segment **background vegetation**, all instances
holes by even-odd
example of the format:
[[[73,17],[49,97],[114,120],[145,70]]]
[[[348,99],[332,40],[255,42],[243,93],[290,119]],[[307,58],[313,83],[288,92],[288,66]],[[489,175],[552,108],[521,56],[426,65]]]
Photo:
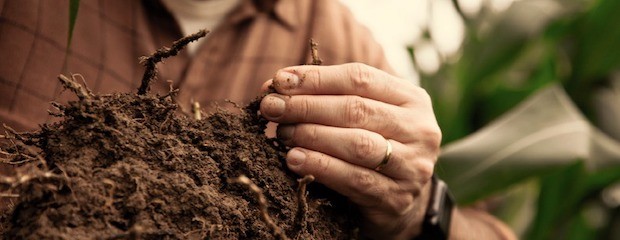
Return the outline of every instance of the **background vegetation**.
[[[437,71],[421,71],[421,83],[433,97],[435,112],[444,134],[444,146],[448,148],[512,111],[527,99],[554,85],[565,91],[587,121],[598,135],[586,136],[593,145],[601,138],[609,145],[620,149],[619,136],[609,128],[609,116],[620,107],[620,83],[618,71],[620,67],[620,0],[517,0],[504,12],[497,14],[484,6],[475,14],[467,14],[457,0],[452,0],[465,25],[465,37],[459,51],[452,56],[439,56],[441,63]],[[497,165],[507,164],[516,171],[507,171],[498,176],[488,173],[498,168],[485,169],[481,174],[495,179],[474,178],[470,181],[457,181],[459,173],[447,170],[460,166],[459,159],[442,157],[436,171],[448,181],[460,204],[467,204],[492,197],[491,203],[500,202],[494,205],[496,214],[514,227],[523,239],[620,239],[620,211],[616,184],[620,179],[620,159],[607,156],[610,160],[602,167],[590,167],[599,155],[593,147],[592,154],[576,156],[550,165],[544,157],[533,164],[530,158],[508,163],[499,159]],[[421,68],[415,44],[411,49],[412,57],[417,60],[416,67]],[[601,93],[611,93],[612,98],[601,98]],[[469,187],[472,191],[458,192],[461,187]],[[432,42],[433,34],[429,31],[425,37]],[[615,123],[610,125],[620,125],[620,118]],[[528,166],[521,170],[519,164]],[[566,150],[560,147],[558,153]]]

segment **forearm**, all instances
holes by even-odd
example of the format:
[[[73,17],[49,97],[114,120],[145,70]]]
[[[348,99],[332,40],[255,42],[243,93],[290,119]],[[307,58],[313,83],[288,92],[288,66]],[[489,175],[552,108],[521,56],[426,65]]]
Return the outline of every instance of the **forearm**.
[[[483,211],[470,208],[455,208],[453,211],[452,221],[450,231],[450,239],[455,240],[463,240],[476,239],[480,240],[487,239],[501,239],[512,240],[517,238],[512,230],[502,222],[489,214]]]

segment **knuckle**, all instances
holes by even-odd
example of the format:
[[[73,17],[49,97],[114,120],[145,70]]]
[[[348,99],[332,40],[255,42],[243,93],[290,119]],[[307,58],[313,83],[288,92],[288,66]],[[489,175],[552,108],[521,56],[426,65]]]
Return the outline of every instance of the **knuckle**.
[[[427,91],[424,88],[416,86],[414,89],[414,91],[415,101],[418,102],[429,105],[429,106],[432,105],[432,101],[431,97]]]
[[[304,134],[305,135],[300,138],[304,141],[306,141],[309,145],[313,145],[319,141],[319,135],[318,130],[316,126],[310,126],[306,125],[302,127]]]
[[[362,98],[357,96],[353,96],[348,98],[344,112],[345,116],[345,120],[350,124],[357,126],[365,126],[372,111],[370,107]]]
[[[415,185],[415,186],[419,191],[423,185],[427,184],[431,180],[434,170],[433,168],[434,164],[426,164],[431,161],[421,160],[425,162],[425,164],[419,164],[422,166],[418,166],[417,177],[417,181],[414,181]]]
[[[308,98],[301,96],[290,97],[296,101],[290,101],[292,106],[291,107],[287,107],[287,109],[291,109],[291,111],[295,113],[297,120],[303,120],[308,119],[311,113],[309,112],[312,110],[312,106]]]
[[[364,64],[360,63],[351,63],[347,64],[347,68],[348,74],[350,78],[351,83],[355,89],[362,90],[367,90],[371,86],[372,82],[370,67]]]
[[[352,179],[353,181],[353,187],[356,191],[361,192],[367,193],[370,191],[377,191],[377,179],[373,172],[366,171],[356,171],[353,175]]]
[[[365,134],[361,134],[356,137],[353,142],[353,152],[354,150],[353,156],[357,159],[362,159],[367,158],[372,155],[375,154],[376,145],[377,145],[369,135]]]
[[[432,155],[436,155],[439,153],[442,136],[441,132],[438,126],[430,126],[428,127],[423,127],[418,130],[418,133],[421,138],[421,143],[422,141],[423,146],[428,153]]]
[[[331,160],[324,155],[322,154],[318,154],[318,155],[316,158],[316,169],[315,173],[318,175],[319,175],[328,171],[330,167],[331,163]]]

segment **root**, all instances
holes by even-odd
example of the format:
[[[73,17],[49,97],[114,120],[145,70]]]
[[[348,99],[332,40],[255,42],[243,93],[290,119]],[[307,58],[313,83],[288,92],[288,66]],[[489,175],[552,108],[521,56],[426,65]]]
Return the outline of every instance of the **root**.
[[[222,231],[224,228],[224,226],[220,224],[212,224],[207,220],[201,217],[195,216],[192,220],[192,221],[199,222],[201,225],[201,229],[196,229],[183,234],[186,238],[187,237],[192,234],[199,232],[201,232],[200,240],[201,239],[211,239],[211,235],[215,232],[218,231]]]
[[[315,177],[312,175],[306,175],[302,178],[297,180],[299,184],[297,194],[297,198],[298,208],[295,220],[295,225],[298,230],[298,235],[297,233],[298,238],[306,231],[307,223],[307,213],[308,209],[307,200],[307,196],[306,191],[307,185],[315,180]]]
[[[80,76],[82,75],[75,74],[71,76],[71,79],[61,74],[58,77],[64,88],[70,90],[76,94],[80,100],[90,99],[94,96],[90,90],[86,87],[80,84],[75,80],[75,76]]]
[[[262,189],[252,182],[249,178],[244,175],[242,175],[237,178],[231,181],[247,186],[250,191],[254,193],[256,198],[258,201],[262,220],[263,220],[272,231],[274,236],[281,240],[288,240],[288,238],[280,227],[275,224],[274,220],[270,216],[268,212],[268,208],[267,201],[263,193]]]
[[[31,144],[35,142],[28,133],[20,133],[8,126],[3,123],[3,127],[7,130],[5,135],[0,135],[0,138],[8,139],[13,145],[13,149],[17,152],[13,153],[6,152],[0,149],[0,154],[5,155],[2,157],[0,157],[0,163],[10,164],[13,165],[17,165],[38,160],[43,168],[43,169],[47,170],[48,166],[46,161],[41,155],[31,148],[28,144]],[[15,161],[18,157],[22,157],[24,159]],[[20,152],[20,149],[24,150],[27,153]],[[22,135],[27,135],[26,137]]]
[[[194,120],[198,121],[202,120],[202,113],[201,111],[199,102],[195,101],[192,100],[192,111],[194,119]]]
[[[322,65],[323,62],[320,58],[318,54],[318,43],[317,43],[312,39],[309,40],[309,42],[311,51],[312,63],[311,61],[310,65]]]
[[[18,194],[8,193],[0,193],[0,198],[18,198],[19,196]]]
[[[174,100],[174,98],[178,95],[179,89],[175,89],[171,80],[167,80],[167,81],[169,84],[169,89],[168,93],[164,95],[159,97],[159,99],[164,99],[168,97],[169,97]]]
[[[186,45],[203,37],[209,32],[205,30],[200,30],[200,31],[191,35],[182,38],[174,42],[170,48],[165,47],[158,49],[155,53],[148,57],[144,56],[140,58],[140,63],[144,65],[146,69],[142,79],[141,84],[138,90],[138,95],[143,95],[147,93],[150,89],[150,83],[156,78],[157,72],[156,64],[160,62],[165,58],[177,55],[179,51],[183,49]]]
[[[20,186],[29,182],[34,179],[65,179],[60,176],[54,174],[50,172],[36,172],[33,174],[25,174],[23,175],[18,173],[18,175],[14,177],[8,176],[0,176],[0,186],[4,186],[9,188],[10,189],[14,189]]]
[[[15,139],[19,141],[23,142],[27,140],[23,135],[28,134],[26,133],[20,133],[15,130],[7,125],[5,124],[3,124],[3,128],[7,129],[6,130],[6,134],[4,135],[0,135],[2,138],[9,139]]]
[[[55,108],[57,112],[52,112],[51,110],[47,110],[50,115],[56,117],[62,117],[66,115],[64,113],[65,107],[60,104],[61,103],[55,102],[51,102],[50,104]]]
[[[62,181],[67,182],[67,179],[55,174],[51,172],[46,172],[42,171],[37,168],[33,167],[29,173],[22,174],[19,170],[15,176],[8,176],[0,175],[0,198],[17,198],[21,196],[15,192],[19,192],[19,189],[30,182],[34,180],[41,179],[53,179]],[[44,185],[49,188],[54,185]]]

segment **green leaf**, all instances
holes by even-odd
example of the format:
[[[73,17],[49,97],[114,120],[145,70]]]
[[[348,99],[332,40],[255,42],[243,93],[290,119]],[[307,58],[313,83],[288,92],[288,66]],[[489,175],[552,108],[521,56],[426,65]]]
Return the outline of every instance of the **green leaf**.
[[[80,2],[80,0],[70,0],[69,7],[69,26],[68,33],[67,48],[69,48],[71,44],[73,32],[79,8]]]
[[[587,14],[574,23],[572,34],[566,43],[573,47],[572,62],[574,72],[571,78],[567,81],[566,86],[568,92],[585,114],[591,118],[592,114],[591,101],[593,89],[599,85],[604,85],[608,79],[609,72],[620,69],[620,29],[616,25],[620,20],[620,1],[616,0],[598,0]]]
[[[541,90],[492,123],[474,134],[444,147],[438,163],[437,172],[448,183],[459,203],[471,203],[524,179],[542,174],[574,163],[574,159],[588,154],[590,131],[589,125],[581,118],[577,109],[573,106],[561,87],[556,84]]]
[[[538,210],[528,235],[525,239],[537,240],[552,239],[562,233],[557,228],[559,222],[567,222],[569,217],[573,216],[575,208],[579,203],[582,195],[586,188],[585,183],[581,180],[585,179],[585,170],[584,163],[580,161],[565,168],[543,177],[541,180],[541,188],[537,208]]]

